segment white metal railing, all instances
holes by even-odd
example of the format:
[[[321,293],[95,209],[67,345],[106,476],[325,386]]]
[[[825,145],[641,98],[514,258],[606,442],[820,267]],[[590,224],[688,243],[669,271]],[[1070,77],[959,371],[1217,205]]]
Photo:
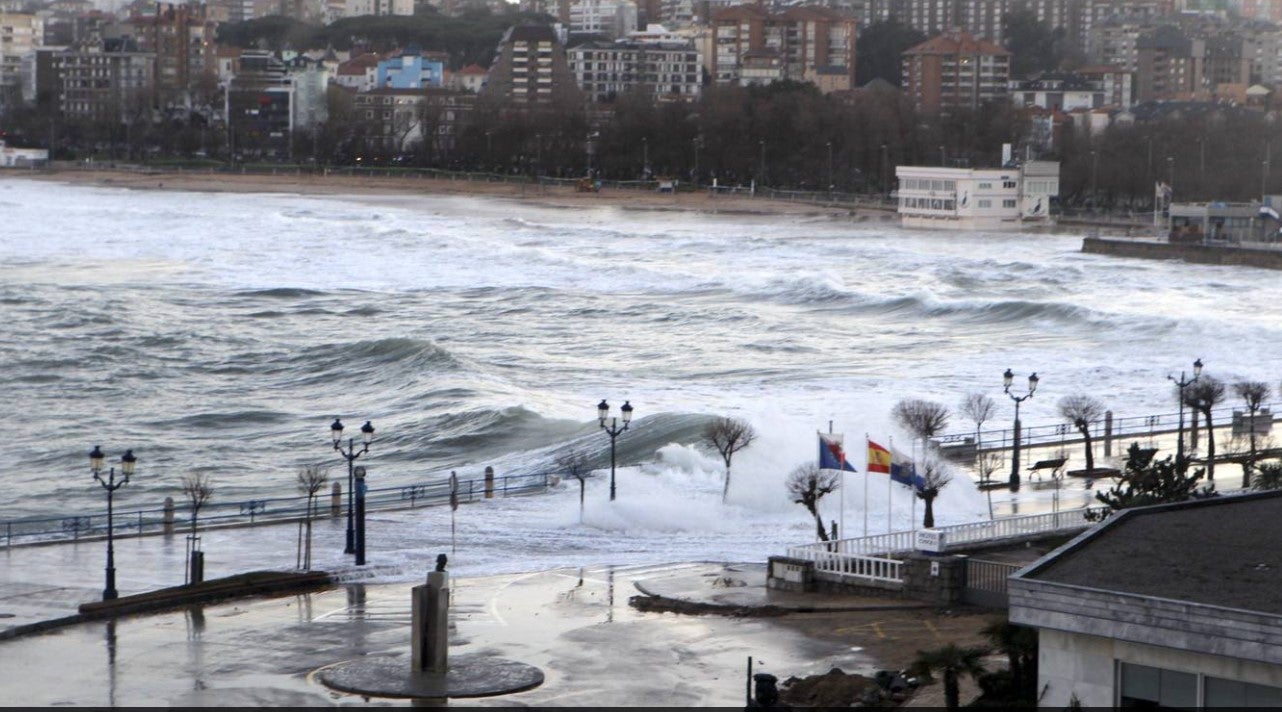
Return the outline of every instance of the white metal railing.
[[[845,555],[834,553],[824,553],[815,558],[815,572],[820,573],[831,574],[844,578],[852,578],[865,581],[869,580],[896,583],[902,582],[901,561],[893,559],[868,556]]]
[[[888,557],[915,550],[916,531],[902,531],[887,534],[794,546],[786,549],[789,557],[813,562],[816,571],[853,579],[901,582],[901,561]],[[935,528],[929,531],[942,533],[945,546],[996,540],[1012,537],[1082,528],[1087,525],[1086,514],[1089,508],[1085,507],[1041,514],[1025,515]]]

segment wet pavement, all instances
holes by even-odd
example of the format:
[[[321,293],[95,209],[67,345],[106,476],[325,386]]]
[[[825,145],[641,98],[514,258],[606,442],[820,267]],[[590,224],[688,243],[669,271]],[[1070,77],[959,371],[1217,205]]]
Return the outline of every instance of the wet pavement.
[[[757,658],[756,670],[784,675],[822,673],[833,667],[872,674],[878,663],[846,641],[823,642],[765,619],[641,612],[627,605],[633,595],[656,595],[690,601],[749,606],[818,607],[884,606],[888,600],[789,594],[764,589],[764,564],[675,563],[671,564],[566,568],[534,573],[452,579],[451,655],[481,654],[538,666],[546,678],[536,689],[500,697],[467,700],[469,704],[600,706],[670,705],[737,706],[743,703],[747,656]],[[250,598],[104,621],[82,622],[0,641],[0,701],[20,706],[301,706],[367,704],[363,697],[328,689],[314,677],[320,668],[369,655],[409,655],[410,589],[421,581],[396,583],[347,582],[319,592]],[[101,540],[0,549],[0,630],[75,615],[80,604],[101,599],[105,545]],[[184,536],[117,539],[116,546],[117,584],[122,597],[183,583]],[[252,550],[253,569],[294,570],[294,551],[276,555],[254,549],[262,528],[202,531],[209,569],[237,573],[239,557]],[[379,566],[354,567],[342,552],[342,527],[318,527],[319,566],[345,580],[379,575]],[[374,698],[373,704],[403,706],[409,701]]]
[[[638,612],[626,604],[638,582],[689,589],[693,579],[714,580],[727,574],[722,565],[676,564],[667,566],[593,567],[453,581],[451,655],[474,654],[493,655],[540,667],[547,679],[534,690],[489,699],[469,700],[469,704],[600,706],[670,705],[737,706],[743,702],[746,657],[755,656],[758,670],[794,674],[821,673],[832,667],[871,674],[878,665],[846,644],[819,641],[771,624],[769,620]],[[409,655],[410,583],[400,584],[346,584],[323,592],[243,600],[103,622],[84,623],[0,643],[0,700],[19,705],[303,706],[365,704],[365,699],[325,688],[312,675],[319,668],[366,655]],[[375,704],[406,705],[406,700],[374,699]]]

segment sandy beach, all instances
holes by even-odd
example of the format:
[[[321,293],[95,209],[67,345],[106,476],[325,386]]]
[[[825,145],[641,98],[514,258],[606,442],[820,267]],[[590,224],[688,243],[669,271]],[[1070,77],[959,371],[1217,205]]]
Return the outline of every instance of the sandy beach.
[[[890,221],[894,214],[876,210],[860,210],[858,214],[848,206],[734,195],[714,195],[707,191],[664,193],[640,189],[605,187],[598,193],[580,193],[571,185],[537,185],[413,176],[375,176],[338,174],[300,174],[283,170],[277,174],[148,169],[139,170],[55,167],[47,170],[7,172],[13,177],[78,184],[112,186],[139,189],[219,192],[366,195],[415,194],[445,194],[486,196],[535,203],[546,206],[572,208],[609,206],[632,210],[673,210],[712,213],[757,215],[821,216],[857,220]]]

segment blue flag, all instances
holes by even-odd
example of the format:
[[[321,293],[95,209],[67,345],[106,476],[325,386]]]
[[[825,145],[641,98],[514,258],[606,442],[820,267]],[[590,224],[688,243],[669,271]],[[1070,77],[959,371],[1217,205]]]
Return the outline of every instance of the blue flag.
[[[819,454],[818,465],[820,469],[844,470],[850,472],[858,471],[849,462],[844,452],[842,444],[844,437],[840,434],[831,434],[819,433]]]
[[[920,490],[924,487],[924,479],[917,472],[913,460],[892,447],[892,459],[890,476],[894,482]]]

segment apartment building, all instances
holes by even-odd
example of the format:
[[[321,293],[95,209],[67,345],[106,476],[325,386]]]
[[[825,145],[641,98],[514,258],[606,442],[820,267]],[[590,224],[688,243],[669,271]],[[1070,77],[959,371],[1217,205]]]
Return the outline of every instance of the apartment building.
[[[501,40],[483,92],[511,104],[525,106],[547,105],[557,101],[578,101],[581,97],[573,75],[569,68],[564,48],[552,27],[545,25],[521,25],[510,27]]]
[[[380,88],[357,94],[353,98],[354,109],[365,130],[365,150],[386,155],[403,153],[421,146],[429,156],[452,150],[461,126],[474,105],[475,95],[439,88],[404,89],[394,88]]]
[[[346,0],[346,16],[351,17],[370,15],[383,16],[412,16],[414,12],[414,0]]]
[[[1134,73],[1138,67],[1138,44],[1140,37],[1151,29],[1150,25],[1144,22],[1114,19],[1094,24],[1087,42],[1087,54],[1091,61],[1103,65],[1111,65]]]
[[[42,84],[46,78],[53,89],[53,96],[47,98],[57,105],[64,117],[113,123],[125,123],[145,116],[149,121],[154,104],[153,95],[156,62],[154,53],[138,51],[131,43],[110,40],[100,48],[54,52],[49,55],[49,77],[37,79]]]
[[[229,145],[234,153],[244,157],[284,158],[290,155],[294,126],[295,106],[295,93],[294,84],[283,61],[264,50],[244,50],[240,56],[235,74],[227,83],[224,94],[224,116],[226,117]]]
[[[568,63],[578,85],[592,101],[607,102],[622,94],[638,90],[653,96],[656,101],[686,100],[693,101],[700,96],[702,71],[699,54],[691,43],[643,43],[627,41],[612,42],[590,42],[573,45],[566,50]]]
[[[791,8],[775,14],[757,6],[741,5],[718,10],[713,13],[709,37],[710,47],[705,56],[709,71],[717,83],[746,85],[787,79],[812,82],[820,73],[829,78],[824,85],[844,89],[854,88],[857,18],[831,9],[810,6]]]
[[[1206,40],[1190,38],[1175,27],[1163,26],[1141,37],[1137,42],[1136,99],[1140,102],[1161,99],[1185,99],[1206,95],[1208,86],[1205,75]]]
[[[1239,13],[1244,18],[1252,20],[1260,20],[1275,23],[1282,23],[1282,0],[1239,0],[1240,4]]]
[[[34,14],[0,13],[0,108],[20,102],[24,89],[24,85],[31,85],[31,79],[28,75],[24,78],[24,66],[28,67],[36,49],[43,45],[43,19]]]
[[[205,6],[193,4],[158,4],[153,14],[131,16],[128,21],[140,51],[155,53],[156,60],[156,96],[159,107],[186,108],[212,100],[217,92],[213,79],[215,68],[215,40],[216,24],[205,15]]]
[[[442,56],[438,53],[425,53],[416,45],[410,45],[397,55],[379,60],[375,68],[375,86],[379,88],[414,89],[443,86],[444,78],[444,68],[449,56]]]
[[[1274,25],[1253,24],[1241,30],[1242,52],[1243,57],[1249,64],[1249,72],[1252,82],[1276,86],[1282,84],[1282,35]]]
[[[638,26],[638,8],[636,3],[631,0],[571,0],[568,4],[568,29],[571,34],[589,34],[611,39],[620,38],[636,30]]]
[[[975,109],[990,101],[1006,101],[1010,74],[1010,54],[997,44],[978,39],[963,31],[942,34],[911,48],[904,53],[902,86],[919,110],[936,113],[955,108]]]

